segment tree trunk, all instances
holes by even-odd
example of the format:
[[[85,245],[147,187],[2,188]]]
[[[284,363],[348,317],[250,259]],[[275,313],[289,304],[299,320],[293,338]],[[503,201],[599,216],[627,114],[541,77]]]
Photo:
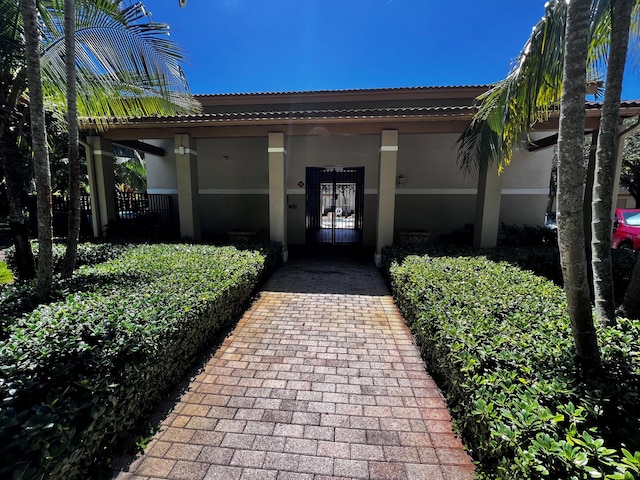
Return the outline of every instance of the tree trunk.
[[[584,184],[583,209],[583,215],[585,242],[585,250],[588,261],[591,256],[591,242],[592,234],[591,230],[592,214],[592,192],[594,187],[596,163],[596,153],[598,146],[599,129],[591,133],[591,144],[590,144]],[[589,262],[587,262],[588,274],[591,277]]]
[[[10,216],[10,226],[12,238],[15,249],[16,277],[21,280],[35,279],[36,273],[35,262],[29,238],[29,226],[24,214],[25,207],[24,203],[25,197],[22,160],[18,148],[18,134],[16,128],[5,128],[0,137],[0,155],[4,161],[4,168]]]
[[[616,171],[616,149],[622,84],[627,52],[631,15],[635,0],[620,0],[612,3],[612,22],[609,55],[607,66],[606,86],[601,116],[600,130],[596,155],[596,175],[593,190],[592,217],[592,242],[591,242],[595,304],[598,321],[610,325],[616,324],[611,257],[611,247],[612,225],[611,216],[614,191],[614,178]]]
[[[583,216],[584,170],[583,152],[584,138],[586,84],[586,65],[590,16],[590,0],[573,0],[568,4],[563,65],[563,76],[558,147],[558,191],[557,195],[558,215],[558,242],[569,315],[579,363],[584,369],[600,367],[600,355],[590,303],[584,242]]]
[[[49,159],[46,136],[44,103],[40,64],[38,18],[36,0],[20,0],[20,10],[24,25],[25,51],[29,90],[29,106],[31,126],[33,159],[37,194],[37,215],[39,248],[38,252],[36,292],[39,298],[46,298],[50,293],[52,281],[52,214],[51,183]]]
[[[546,214],[549,215],[554,212],[554,204],[556,200],[557,182],[557,150],[553,157],[551,170],[550,174],[549,185],[549,192],[547,198]]]
[[[64,12],[65,30],[65,58],[67,89],[67,115],[69,146],[68,158],[69,164],[69,190],[70,200],[69,217],[66,250],[62,271],[62,276],[66,278],[71,277],[75,266],[80,228],[81,215],[80,200],[80,184],[81,168],[79,156],[78,137],[78,131],[77,88],[75,62],[75,0],[65,0]]]
[[[640,319],[640,254],[639,254],[635,263],[631,278],[624,297],[622,305],[619,308],[617,313],[622,316],[631,319]]]

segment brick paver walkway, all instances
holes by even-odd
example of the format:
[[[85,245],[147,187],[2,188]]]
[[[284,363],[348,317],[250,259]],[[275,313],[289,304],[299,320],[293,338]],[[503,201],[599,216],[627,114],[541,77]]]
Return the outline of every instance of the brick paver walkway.
[[[473,464],[452,432],[449,414],[439,391],[427,372],[412,338],[379,273],[373,266],[300,260],[290,262],[272,276],[255,303],[200,373],[196,376],[144,453],[116,478],[129,479],[321,480],[330,478],[459,480],[473,478]]]

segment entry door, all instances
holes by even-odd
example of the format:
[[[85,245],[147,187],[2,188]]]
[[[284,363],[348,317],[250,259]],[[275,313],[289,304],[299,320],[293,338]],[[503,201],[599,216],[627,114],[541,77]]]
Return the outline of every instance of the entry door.
[[[364,167],[348,168],[325,168],[307,167],[306,174],[306,223],[307,243],[336,244],[360,244],[362,240],[362,225],[364,197],[363,185],[364,181]]]

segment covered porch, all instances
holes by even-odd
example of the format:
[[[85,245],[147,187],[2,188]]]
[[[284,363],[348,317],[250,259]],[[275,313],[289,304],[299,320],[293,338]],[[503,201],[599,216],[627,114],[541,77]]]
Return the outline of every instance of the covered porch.
[[[496,165],[481,168],[474,177],[462,175],[457,164],[455,142],[475,113],[474,99],[488,87],[482,86],[464,87],[424,87],[416,88],[196,96],[203,106],[204,114],[188,116],[130,119],[89,137],[90,176],[92,189],[92,202],[99,214],[94,220],[94,234],[104,234],[104,226],[117,216],[116,206],[108,193],[112,191],[113,142],[134,144],[148,153],[148,194],[170,195],[176,208],[180,237],[195,240],[236,231],[253,233],[256,238],[282,243],[284,260],[288,258],[289,245],[299,246],[310,242],[310,187],[305,171],[311,168],[338,171],[363,170],[362,207],[358,222],[341,213],[324,211],[335,227],[337,216],[345,226],[350,220],[359,230],[348,237],[373,250],[378,263],[382,248],[393,243],[399,232],[421,232],[421,239],[431,239],[473,223],[475,248],[495,247],[500,223],[543,224],[552,152],[550,148],[519,152],[507,172],[499,176]],[[540,128],[540,138],[553,135],[558,127],[554,117]],[[587,128],[593,130],[598,126],[599,108],[589,108]],[[325,236],[336,232],[318,232]],[[336,204],[330,208],[345,208]]]

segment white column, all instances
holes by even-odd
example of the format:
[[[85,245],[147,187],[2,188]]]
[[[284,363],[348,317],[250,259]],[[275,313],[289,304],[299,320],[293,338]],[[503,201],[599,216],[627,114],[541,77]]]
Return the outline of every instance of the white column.
[[[623,126],[618,126],[618,134],[616,138],[616,159],[613,189],[611,219],[613,223],[620,189],[620,180],[625,142],[627,135],[637,129],[630,129],[626,132]]]
[[[178,190],[178,204],[180,227],[180,234],[182,238],[189,238],[197,241],[201,239],[198,184],[197,159],[197,152],[195,148],[195,140],[188,134],[176,134],[174,138],[174,150],[176,161],[177,180]]]
[[[109,223],[117,221],[117,211],[115,197],[115,189],[114,156],[112,142],[99,136],[88,136],[87,141],[92,150],[88,164],[88,171],[92,211],[92,221],[93,231],[95,236],[106,236]]]
[[[395,210],[396,173],[398,149],[398,130],[383,130],[381,133],[381,144],[379,158],[378,209],[376,239],[375,263],[379,266],[381,259],[381,252],[383,247],[393,243],[394,230]]]
[[[497,167],[497,162],[493,162],[490,166],[481,165],[478,182],[478,191],[476,201],[476,210],[474,230],[474,248],[492,248],[496,246],[498,233],[501,195],[501,177],[498,172]]]
[[[288,259],[287,226],[286,183],[286,153],[284,141],[284,134],[280,132],[268,133],[269,178],[269,208],[270,240],[276,242],[281,242],[283,251],[283,259],[286,263]]]

